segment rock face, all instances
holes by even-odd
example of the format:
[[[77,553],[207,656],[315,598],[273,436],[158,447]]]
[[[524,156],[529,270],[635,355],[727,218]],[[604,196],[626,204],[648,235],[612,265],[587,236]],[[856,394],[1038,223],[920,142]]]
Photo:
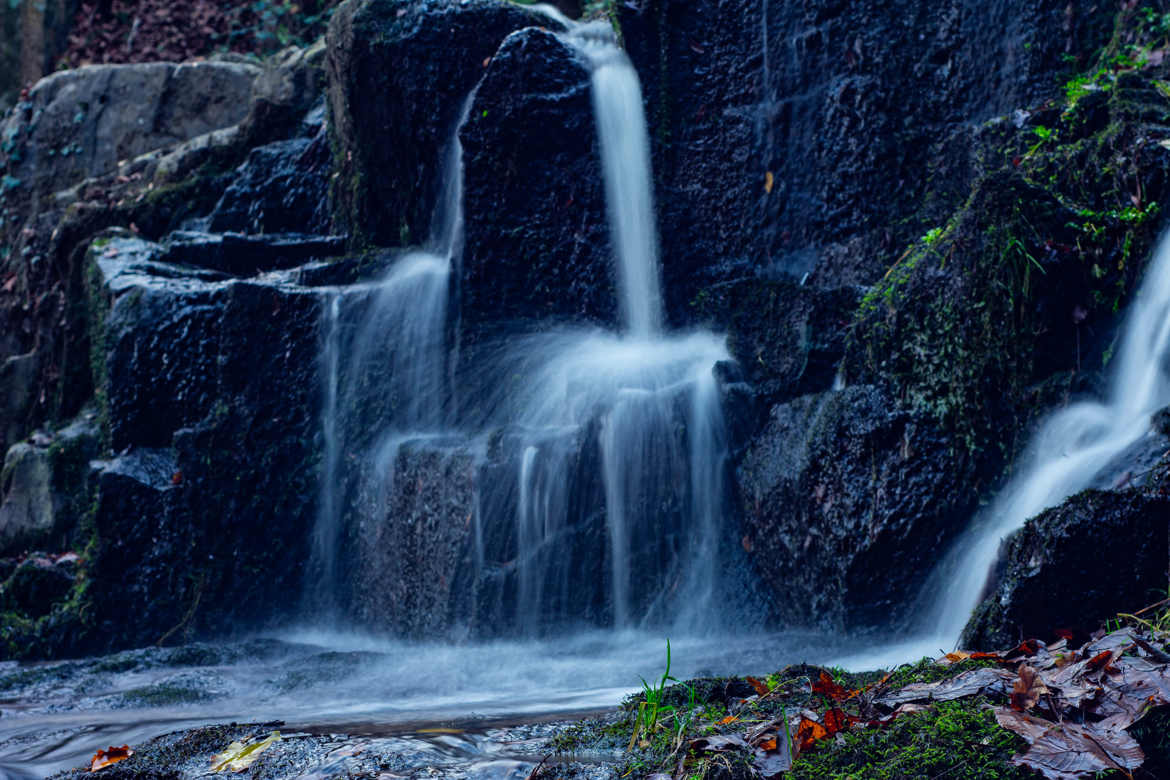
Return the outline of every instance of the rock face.
[[[616,321],[617,303],[591,98],[589,66],[578,52],[544,29],[526,29],[513,34],[503,42],[484,74],[462,134],[464,148],[466,235],[461,283],[461,305],[466,329],[473,331],[485,321],[518,321],[526,319],[594,320],[609,323]]]
[[[501,0],[471,0],[457,4],[430,0],[362,0],[341,5],[332,19],[327,37],[328,93],[340,175],[334,193],[339,221],[359,240],[389,247],[425,243],[431,231],[430,218],[438,195],[444,153],[465,99],[479,80],[501,41],[512,31],[529,26],[550,24],[547,18]]]
[[[1062,56],[1085,57],[1108,39],[1115,11],[1098,3],[1039,0],[971,4],[960,0],[844,3],[828,0],[797,4],[766,0],[737,0],[718,7],[681,0],[652,0],[619,6],[623,38],[642,76],[653,133],[667,287],[680,307],[694,295],[694,285],[714,260],[741,260],[753,268],[799,275],[811,270],[820,284],[873,283],[907,245],[967,196],[962,175],[935,175],[938,165],[949,166],[956,147],[948,139],[964,125],[1037,104],[1060,93],[1061,74],[1087,67],[1087,60],[1070,66]]]
[[[160,628],[199,632],[221,620],[243,624],[269,619],[295,605],[288,595],[300,592],[301,571],[288,561],[304,561],[315,510],[319,397],[316,362],[322,297],[314,290],[283,283],[233,278],[225,274],[166,264],[164,247],[129,238],[114,238],[92,251],[91,295],[94,304],[94,361],[100,368],[97,384],[112,449],[128,453],[101,467],[97,477],[97,548],[92,565],[90,596],[140,604],[144,612],[111,634],[119,617],[103,615],[88,642],[156,642]]]
[[[1083,636],[1097,629],[1102,621],[1122,611],[1131,611],[1164,598],[1167,567],[1170,556],[1170,497],[1146,495],[1137,490],[1115,491],[1088,490],[1031,519],[1003,543],[1000,562],[989,588],[989,595],[975,611],[962,636],[961,647],[976,649],[1006,648],[1022,638],[1052,639],[1056,630],[1070,630]]]
[[[931,560],[975,508],[968,465],[930,421],[896,406],[891,399],[873,387],[858,386],[839,391],[806,396],[772,408],[767,424],[745,454],[738,473],[739,492],[744,511],[745,547],[777,595],[774,606],[784,624],[825,626],[888,625],[904,614],[905,600],[929,570],[921,562]]]

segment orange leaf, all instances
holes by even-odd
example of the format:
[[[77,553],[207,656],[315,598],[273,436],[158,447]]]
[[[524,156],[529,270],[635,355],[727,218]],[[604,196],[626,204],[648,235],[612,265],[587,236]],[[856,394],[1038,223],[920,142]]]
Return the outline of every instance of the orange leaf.
[[[943,657],[946,661],[952,664],[958,663],[971,657],[972,654],[961,651],[956,651],[954,652],[948,653]]]
[[[822,719],[827,732],[827,736],[832,736],[849,728],[851,719],[844,711],[838,708],[834,708],[827,711],[824,715]]]
[[[745,678],[759,696],[764,696],[769,693],[769,689],[767,685],[758,679],[750,676]]]
[[[1017,652],[1027,656],[1035,655],[1039,649],[1039,641],[1034,639],[1023,640],[1012,652]]]
[[[717,722],[721,725],[726,725],[737,721],[738,717],[733,715],[729,715]]]
[[[828,673],[822,670],[820,674],[819,680],[812,685],[812,692],[821,694],[829,697],[837,701],[845,700],[849,698],[857,692],[851,693],[843,687],[836,683]]]
[[[1003,658],[1001,654],[996,652],[976,652],[970,654],[968,657],[972,660],[1002,660]]]
[[[1010,698],[1010,702],[1012,709],[1023,712],[1034,707],[1041,697],[1049,693],[1048,688],[1040,677],[1036,669],[1024,663],[1020,664],[1017,680],[1014,683]]]
[[[1094,671],[1108,666],[1112,659],[1113,655],[1113,651],[1109,650],[1105,650],[1097,654],[1086,663],[1086,671]]]
[[[772,192],[774,185],[774,176],[771,171],[767,171],[765,175],[765,190],[766,194],[770,194]]]
[[[126,759],[133,755],[133,750],[131,750],[127,744],[120,747],[110,746],[108,750],[104,751],[99,749],[95,754],[91,762],[90,772],[96,772],[106,767]]]
[[[773,737],[764,740],[757,746],[764,751],[772,751],[777,749],[777,739]]]
[[[795,739],[799,747],[798,752],[802,753],[814,746],[816,742],[824,739],[828,737],[829,733],[824,726],[803,716],[796,732]]]

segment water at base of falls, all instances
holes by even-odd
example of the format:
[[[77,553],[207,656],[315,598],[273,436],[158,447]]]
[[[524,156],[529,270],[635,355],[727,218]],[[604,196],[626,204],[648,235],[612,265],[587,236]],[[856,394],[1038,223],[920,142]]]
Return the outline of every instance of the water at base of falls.
[[[666,646],[660,635],[634,631],[585,631],[556,641],[500,640],[471,645],[408,642],[312,629],[227,644],[204,644],[131,651],[104,658],[44,663],[28,669],[0,661],[5,700],[0,707],[0,777],[35,778],[87,764],[97,749],[126,743],[136,749],[159,734],[215,723],[285,721],[278,729],[287,737],[298,733],[368,735],[399,739],[395,759],[417,762],[418,768],[455,766],[454,777],[468,777],[467,767],[490,756],[490,746],[465,745],[460,749],[436,753],[427,746],[427,730],[456,728],[473,737],[495,724],[519,724],[613,707],[639,688],[639,676],[652,680],[663,674]],[[672,638],[672,674],[682,679],[747,673],[765,676],[784,665],[824,657],[825,637],[792,634],[735,640]],[[532,764],[518,777],[528,777]]]

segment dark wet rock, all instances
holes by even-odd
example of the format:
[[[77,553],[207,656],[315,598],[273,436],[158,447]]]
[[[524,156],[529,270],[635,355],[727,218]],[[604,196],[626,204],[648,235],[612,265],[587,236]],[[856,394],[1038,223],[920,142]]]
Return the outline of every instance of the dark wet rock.
[[[100,436],[93,413],[89,412],[67,427],[52,435],[42,434],[12,447],[7,453],[0,481],[0,554],[12,554],[31,548],[63,550],[80,541],[77,537],[80,523],[89,507],[88,462],[99,455]]]
[[[461,289],[462,312],[467,329],[487,321],[558,318],[615,322],[617,314],[617,299],[606,218],[604,192],[591,99],[589,67],[581,54],[546,30],[526,29],[508,36],[486,70],[462,134],[464,148],[466,232]]]
[[[328,189],[332,160],[326,132],[323,128],[315,137],[278,141],[252,150],[210,215],[209,230],[216,232],[239,232],[255,234],[282,233],[328,233],[331,219],[328,207]]]
[[[1147,495],[1135,490],[1115,491],[1088,490],[1027,521],[1023,528],[1004,541],[987,598],[976,609],[965,629],[960,644],[975,650],[1007,647],[1023,638],[1053,639],[1057,630],[1069,630],[1083,636],[1097,629],[1101,622],[1121,612],[1132,611],[1166,597],[1166,569],[1170,556],[1170,498]]]
[[[775,597],[773,603],[783,624],[831,626],[889,625],[905,615],[906,603],[928,570],[921,562],[931,560],[975,509],[970,465],[928,419],[901,408],[875,387],[855,386],[844,390],[802,397],[772,409],[768,422],[748,450],[737,472],[739,497],[744,509],[745,547]]]
[[[220,273],[159,262],[164,248],[137,239],[113,238],[92,251],[95,357],[108,439],[115,452],[129,451],[98,473],[97,548],[91,567],[89,597],[101,603],[143,604],[142,609],[102,614],[87,650],[157,641],[173,629],[183,634],[274,619],[295,606],[287,594],[299,592],[301,571],[287,562],[304,560],[316,497],[317,365],[321,296],[311,290],[278,283],[233,279]]]
[[[325,87],[325,43],[322,39],[307,47],[290,47],[268,58],[253,82],[249,112],[240,127],[246,144],[254,145],[302,134],[304,118],[322,98]]]
[[[692,318],[716,328],[727,328],[729,350],[765,407],[801,395],[827,390],[832,386],[845,353],[846,335],[861,295],[857,288],[823,289],[799,284],[796,280],[787,278],[769,279],[747,278],[713,285],[700,291],[690,303]]]
[[[526,26],[550,26],[548,18],[500,0],[471,0],[459,3],[400,0],[362,0],[341,5],[331,21],[327,37],[328,92],[339,173],[334,193],[339,224],[360,240],[388,247],[424,243],[430,232],[431,215],[438,196],[445,152],[464,100],[484,73],[485,64],[508,33]]]
[[[163,63],[128,65],[98,65],[57,73],[40,81],[0,129],[5,147],[6,171],[30,191],[45,194],[55,192],[81,180],[113,171],[119,161],[240,122],[247,114],[252,83],[260,69],[250,65],[220,62],[204,62],[179,65]]]
[[[140,448],[110,461],[96,463],[96,503],[93,514],[95,544],[87,570],[90,597],[98,605],[121,605],[119,609],[98,608],[89,616],[93,624],[67,648],[60,648],[67,654],[97,654],[114,648],[158,643],[171,628],[184,625],[184,616],[196,598],[194,585],[198,572],[180,563],[194,553],[191,518],[183,516],[175,476],[179,471],[174,450]]]
[[[33,553],[23,559],[15,569],[0,585],[0,611],[8,612],[15,611],[36,616],[47,615],[54,604],[65,598],[73,588],[78,569],[79,560],[76,554],[54,556],[42,553]]]
[[[1115,9],[1098,3],[1031,0],[1026,3],[911,0],[894,4],[736,0],[712,13],[707,4],[673,0],[617,4],[623,39],[643,79],[653,142],[666,282],[677,312],[693,297],[699,272],[717,260],[737,259],[763,269],[799,275],[815,270],[816,282],[827,287],[875,282],[908,244],[966,198],[970,147],[965,126],[1058,96],[1063,74],[1088,67],[1087,57],[1108,40]],[[1082,58],[1070,66],[1062,56]]]
[[[178,231],[168,235],[164,243],[164,250],[158,257],[160,262],[218,271],[237,277],[248,277],[267,271],[292,268],[316,259],[331,257],[343,249],[344,237],[306,234],[291,232],[268,235],[250,235],[238,233],[205,233],[190,231]]]

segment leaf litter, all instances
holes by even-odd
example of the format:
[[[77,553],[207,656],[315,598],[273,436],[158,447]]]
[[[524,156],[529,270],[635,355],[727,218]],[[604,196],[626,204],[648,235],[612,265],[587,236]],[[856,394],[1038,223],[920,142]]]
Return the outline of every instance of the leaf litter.
[[[690,740],[688,752],[695,757],[736,751],[748,753],[760,778],[782,778],[799,756],[848,730],[885,727],[900,716],[931,709],[935,703],[979,696],[993,702],[996,723],[1023,738],[1029,747],[1011,759],[1014,764],[1031,769],[1050,780],[1075,780],[1114,770],[1128,776],[1145,762],[1144,751],[1128,730],[1155,708],[1170,705],[1170,659],[1162,631],[1128,625],[1110,633],[1099,632],[1078,650],[1069,649],[1067,635],[1050,644],[1032,638],[1005,652],[949,652],[935,663],[944,667],[970,661],[990,664],[933,682],[917,682],[899,687],[890,683],[892,673],[860,690],[848,690],[822,669],[816,679],[806,678],[806,691],[820,697],[824,710],[801,709],[750,727],[740,734],[717,734]],[[747,725],[751,719],[744,713],[755,702],[777,693],[753,678],[748,681],[757,694],[740,700],[738,709],[711,726]]]

